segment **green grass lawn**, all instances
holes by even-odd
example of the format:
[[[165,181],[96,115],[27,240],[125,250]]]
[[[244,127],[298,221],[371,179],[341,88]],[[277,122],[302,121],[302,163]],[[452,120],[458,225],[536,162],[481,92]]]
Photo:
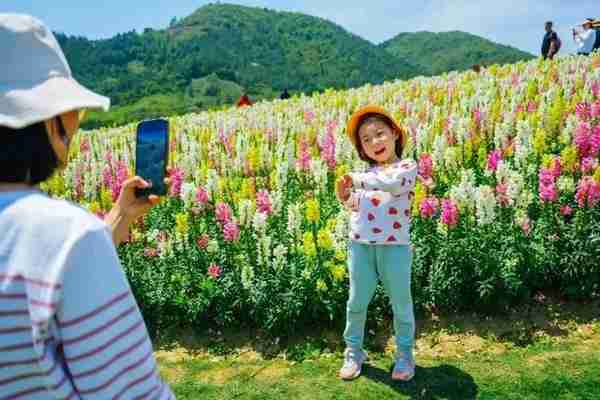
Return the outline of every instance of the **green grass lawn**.
[[[343,382],[336,377],[342,362],[343,343],[338,332],[325,331],[297,337],[285,342],[253,337],[251,333],[222,334],[215,332],[200,334],[178,334],[177,339],[161,340],[156,354],[163,376],[172,386],[179,399],[341,399],[600,399],[600,303],[562,305],[553,303],[535,307],[498,318],[463,316],[444,319],[430,318],[420,321],[416,352],[417,368],[415,379],[408,383],[395,383],[390,380],[393,350],[388,326],[379,327],[369,337],[367,348],[371,360],[364,366],[362,376],[353,382]]]

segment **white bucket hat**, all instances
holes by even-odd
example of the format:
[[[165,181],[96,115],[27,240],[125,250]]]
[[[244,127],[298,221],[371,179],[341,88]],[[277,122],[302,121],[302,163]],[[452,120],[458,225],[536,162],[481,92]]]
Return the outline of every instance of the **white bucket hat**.
[[[85,88],[74,79],[65,57],[56,39],[50,30],[39,20],[26,14],[0,14],[0,126],[18,129],[52,118],[63,113],[76,110],[93,109],[109,110],[110,100]]]

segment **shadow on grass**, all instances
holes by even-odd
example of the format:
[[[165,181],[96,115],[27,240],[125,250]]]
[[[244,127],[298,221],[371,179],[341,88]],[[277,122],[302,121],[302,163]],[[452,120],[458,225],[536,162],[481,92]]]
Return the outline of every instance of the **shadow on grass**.
[[[392,365],[388,371],[372,365],[364,364],[363,369],[362,376],[377,383],[386,385],[397,392],[414,399],[424,400],[429,399],[465,400],[476,399],[478,394],[478,386],[476,385],[472,376],[453,366],[445,364],[434,367],[423,367],[417,366],[415,376],[410,382],[396,382],[391,380],[391,375]]]

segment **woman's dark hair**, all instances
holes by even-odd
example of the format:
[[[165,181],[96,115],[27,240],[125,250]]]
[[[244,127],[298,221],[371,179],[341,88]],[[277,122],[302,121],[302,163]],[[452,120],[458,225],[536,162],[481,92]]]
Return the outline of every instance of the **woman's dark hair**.
[[[0,183],[24,183],[32,185],[36,185],[50,178],[58,167],[58,160],[49,140],[45,123],[41,122],[19,129],[14,129],[0,126]]]
[[[357,126],[356,133],[356,146],[360,159],[372,165],[378,164],[376,161],[368,157],[364,151],[358,132],[360,131],[360,129],[365,122],[370,119],[375,119],[386,124],[389,128],[395,131],[394,124],[389,118],[383,115],[374,113],[370,113],[363,116]],[[396,132],[401,136],[396,140],[395,151],[398,158],[402,158],[403,148],[403,144],[401,132]]]

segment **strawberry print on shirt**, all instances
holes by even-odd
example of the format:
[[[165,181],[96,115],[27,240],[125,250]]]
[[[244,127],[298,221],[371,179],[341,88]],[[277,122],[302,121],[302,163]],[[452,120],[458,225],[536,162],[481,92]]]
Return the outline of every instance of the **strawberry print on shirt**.
[[[417,176],[417,165],[412,159],[405,159],[385,167],[375,166],[364,172],[350,174],[353,180],[353,191],[346,205],[352,212],[350,238],[355,241],[370,244],[386,244],[391,245],[410,244],[410,212],[412,199]]]

